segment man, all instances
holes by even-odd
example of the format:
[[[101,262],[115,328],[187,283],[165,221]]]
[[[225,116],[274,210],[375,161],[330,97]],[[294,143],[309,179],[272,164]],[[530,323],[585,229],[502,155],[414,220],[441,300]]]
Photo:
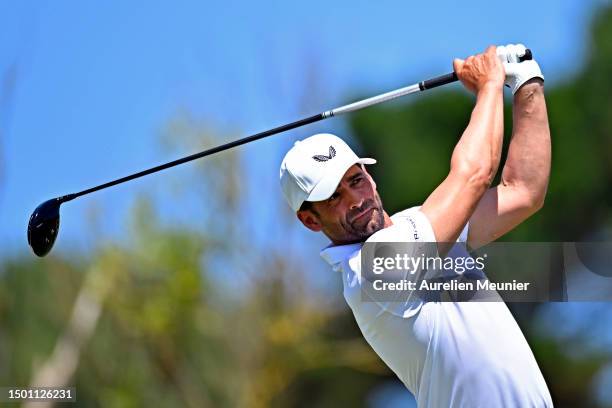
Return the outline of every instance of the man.
[[[445,255],[466,244],[471,248],[477,248],[502,236],[540,209],[543,204],[548,182],[551,156],[549,129],[543,89],[543,76],[536,61],[518,62],[525,49],[521,44],[503,47],[489,47],[484,53],[453,62],[455,72],[464,86],[476,95],[476,102],[468,125],[453,151],[449,174],[420,207],[412,208],[390,216],[385,211],[375,183],[363,165],[376,163],[374,159],[358,158],[342,140],[330,134],[319,134],[299,142],[285,155],[280,172],[281,184],[285,197],[301,222],[312,231],[323,232],[332,243],[320,253],[342,275],[345,297],[366,340],[415,396],[419,407],[551,407],[552,403],[547,387],[532,353],[521,331],[503,302],[443,302],[414,300],[389,307],[385,303],[362,300],[360,289],[365,282],[361,273],[360,254],[364,242],[437,242],[438,254]],[[513,91],[513,133],[500,184],[490,189],[500,161],[503,132],[503,82]]]

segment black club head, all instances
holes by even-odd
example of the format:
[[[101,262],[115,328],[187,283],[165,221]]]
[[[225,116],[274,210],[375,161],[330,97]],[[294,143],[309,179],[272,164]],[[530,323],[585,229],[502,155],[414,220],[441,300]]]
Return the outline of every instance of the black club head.
[[[59,208],[63,201],[62,198],[54,198],[39,205],[32,214],[29,220],[27,235],[29,244],[36,256],[43,257],[51,250],[58,235],[60,220],[60,215]]]

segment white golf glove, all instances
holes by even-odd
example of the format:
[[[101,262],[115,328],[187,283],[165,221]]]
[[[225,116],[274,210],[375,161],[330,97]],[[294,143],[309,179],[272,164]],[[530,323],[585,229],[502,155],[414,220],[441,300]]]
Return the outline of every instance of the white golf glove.
[[[511,44],[504,46],[498,46],[496,51],[498,56],[502,62],[504,66],[506,74],[505,85],[511,89],[514,95],[517,91],[524,83],[533,78],[540,78],[544,81],[544,77],[538,64],[535,60],[528,60],[521,62],[519,58],[525,55],[526,47],[522,44]]]

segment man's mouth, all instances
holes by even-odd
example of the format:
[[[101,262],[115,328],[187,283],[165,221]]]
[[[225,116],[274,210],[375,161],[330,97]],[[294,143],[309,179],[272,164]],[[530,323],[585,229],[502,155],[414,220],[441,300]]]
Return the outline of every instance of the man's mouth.
[[[362,220],[365,216],[370,215],[373,210],[375,210],[375,207],[371,207],[367,209],[360,213],[352,219],[351,224],[353,224],[358,221]]]

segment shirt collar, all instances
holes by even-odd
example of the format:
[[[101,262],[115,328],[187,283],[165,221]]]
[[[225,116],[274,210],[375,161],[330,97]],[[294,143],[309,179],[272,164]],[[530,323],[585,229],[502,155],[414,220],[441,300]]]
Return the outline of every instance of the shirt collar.
[[[341,262],[347,258],[356,251],[360,250],[363,244],[361,243],[353,243],[355,244],[342,245],[334,246],[331,244],[321,250],[320,255],[322,258],[332,266],[334,266]]]

